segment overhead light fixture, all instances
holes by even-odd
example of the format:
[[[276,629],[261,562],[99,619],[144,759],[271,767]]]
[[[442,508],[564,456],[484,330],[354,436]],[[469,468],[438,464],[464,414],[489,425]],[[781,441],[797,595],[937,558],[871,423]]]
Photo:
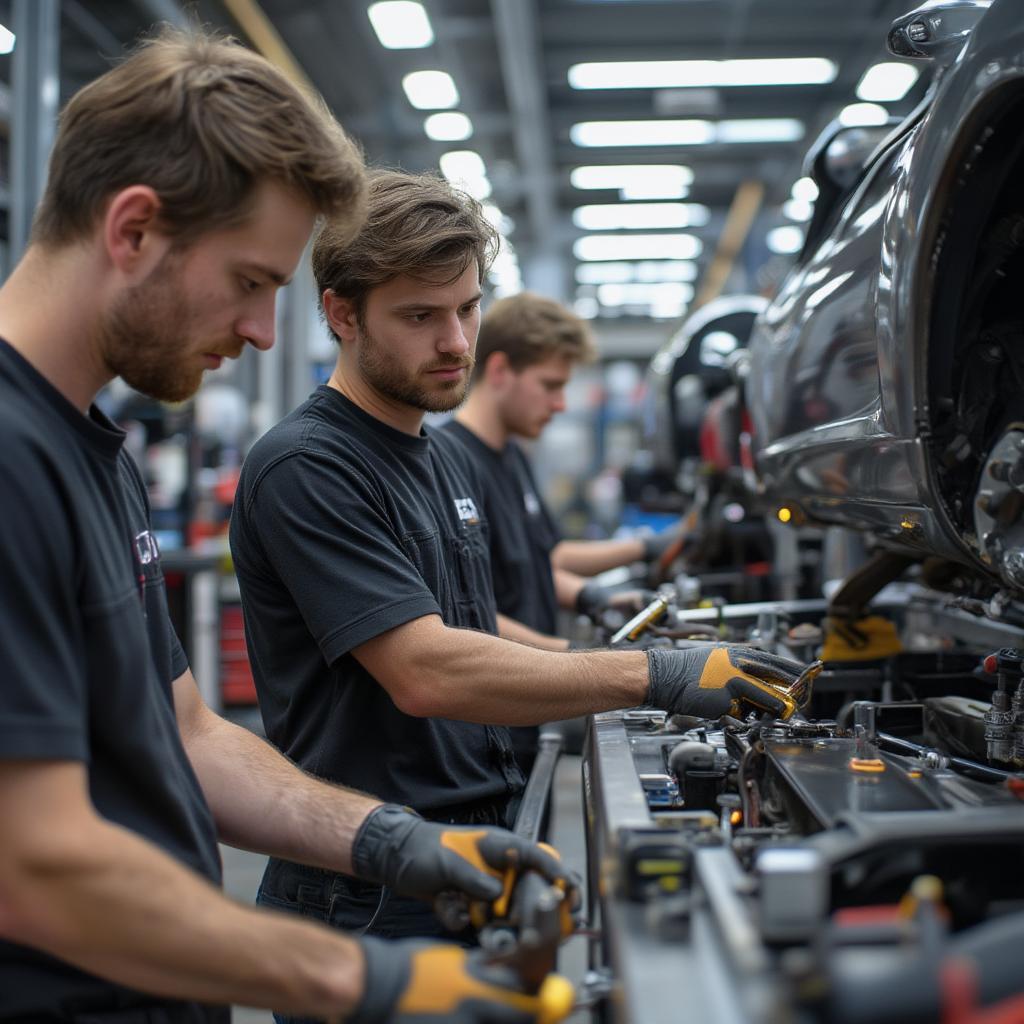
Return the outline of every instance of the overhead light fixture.
[[[809,202],[813,202],[818,198],[819,192],[818,186],[812,178],[808,177],[803,177],[796,180],[793,185],[791,191],[792,198]]]
[[[672,282],[655,284],[605,284],[598,287],[597,293],[598,301],[605,306],[616,306],[642,304],[659,304],[686,305],[693,297],[694,290],[691,284]]]
[[[712,141],[713,131],[710,123],[702,120],[643,120],[639,121],[603,121],[581,122],[573,125],[570,130],[570,137],[573,143],[581,147],[662,145],[666,146],[707,144]]]
[[[372,26],[382,46],[389,49],[421,48],[431,45],[434,40],[434,34],[426,11],[421,3],[410,0],[384,0],[369,5],[368,14]]]
[[[460,112],[445,112],[431,115],[424,120],[424,129],[428,137],[437,141],[462,141],[471,137],[473,133],[472,123],[466,115]]]
[[[804,129],[802,122],[794,119],[739,119],[715,122],[699,120],[594,121],[574,124],[570,130],[570,139],[579,147],[625,146],[671,146],[746,143],[764,143],[797,141],[803,137]]]
[[[424,70],[406,74],[402,80],[402,85],[411,105],[417,109],[447,109],[459,104],[459,93],[451,76],[444,71]]]
[[[698,272],[697,265],[693,261],[671,260],[664,261],[610,262],[582,263],[575,268],[575,280],[580,284],[617,284],[634,282],[647,283],[676,282],[691,282],[696,279]]]
[[[599,305],[595,297],[589,296],[584,296],[576,299],[573,305],[573,309],[576,315],[584,319],[593,319],[598,316],[599,310]]]
[[[774,253],[787,255],[799,252],[803,245],[804,239],[803,231],[798,227],[791,225],[785,225],[774,229],[768,233],[766,240],[769,250]]]
[[[484,161],[474,150],[453,150],[442,155],[439,160],[439,166],[444,177],[450,182],[468,193],[478,200],[487,199],[491,194],[492,188],[487,176]]]
[[[8,54],[12,52],[15,46],[16,36],[11,31],[0,23],[0,54]]]
[[[673,261],[643,261],[635,264],[635,279],[640,282],[652,282],[675,281],[691,282],[695,281],[698,274],[698,265],[692,261],[675,260]]]
[[[658,164],[642,164],[638,165],[588,165],[575,168],[570,175],[570,181],[573,187],[583,190],[594,189],[618,189],[623,200],[649,199],[684,199],[693,180],[693,171],[688,167],[680,165]]]
[[[856,103],[844,107],[840,112],[838,117],[839,121],[843,126],[850,127],[876,126],[885,124],[888,120],[888,113],[885,108],[873,103]]]
[[[828,84],[835,80],[838,68],[833,61],[823,58],[771,58],[767,59],[589,62],[570,66],[567,80],[573,89],[603,89],[767,86]]]
[[[706,226],[710,218],[710,210],[701,204],[665,203],[628,204],[597,204],[578,207],[573,212],[573,222],[579,228],[590,231],[632,229],[666,229]]]
[[[895,62],[883,62],[870,67],[862,77],[856,91],[858,99],[869,102],[896,102],[902,99],[916,82],[920,73],[919,68],[910,64]]]
[[[770,119],[744,119],[728,120],[717,122],[716,142],[724,144],[747,143],[780,143],[796,141],[804,136],[804,126],[799,120],[782,118]]]
[[[784,203],[782,209],[783,213],[788,219],[800,222],[804,222],[810,220],[813,214],[813,205],[805,200],[795,199],[791,199]]]
[[[585,261],[666,259],[671,260],[692,260],[701,254],[702,246],[700,240],[689,234],[623,235],[601,235],[585,235],[574,242],[573,251],[578,260]]]

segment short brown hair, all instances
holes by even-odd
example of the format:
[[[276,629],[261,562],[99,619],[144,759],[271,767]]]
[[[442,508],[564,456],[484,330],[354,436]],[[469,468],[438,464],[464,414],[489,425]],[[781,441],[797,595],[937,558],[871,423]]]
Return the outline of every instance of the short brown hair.
[[[352,231],[359,225],[365,193],[365,174],[361,153],[329,113],[321,99],[306,94],[268,61],[229,38],[167,27],[145,40],[115,67],[79,91],[63,109],[50,161],[48,183],[33,224],[33,241],[54,247],[84,238],[93,228],[111,194],[132,185],[149,185],[161,200],[161,229],[183,240],[244,220],[257,185],[274,180],[307,199],[314,209],[341,224],[347,216]]]
[[[518,372],[530,366],[556,356],[562,356],[576,363],[589,362],[596,358],[597,350],[591,331],[584,321],[561,304],[543,296],[526,291],[494,301],[482,319],[476,347],[474,376],[481,376],[488,357],[495,352],[505,352],[512,369]]]
[[[315,240],[311,260],[320,298],[327,289],[352,302],[359,317],[363,316],[368,292],[402,275],[433,280],[440,274],[448,274],[453,282],[475,261],[481,283],[498,252],[499,234],[486,218],[481,204],[437,175],[414,175],[399,171],[387,170],[370,173],[367,218],[354,240],[336,221],[326,220]]]

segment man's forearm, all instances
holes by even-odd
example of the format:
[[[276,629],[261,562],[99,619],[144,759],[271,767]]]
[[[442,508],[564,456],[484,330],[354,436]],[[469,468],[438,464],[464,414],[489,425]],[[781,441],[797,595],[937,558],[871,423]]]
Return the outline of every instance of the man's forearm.
[[[530,725],[641,704],[648,691],[647,662],[644,653],[602,651],[561,653],[549,652],[514,643],[480,632],[444,627],[437,616],[427,616],[408,623],[356,649],[355,654],[373,676],[386,687],[400,709],[414,716],[450,718],[487,724]]]
[[[499,635],[504,639],[550,651],[568,651],[568,641],[563,638],[545,634],[533,629],[514,619],[499,613],[497,617]]]
[[[357,946],[343,935],[289,916],[245,907],[226,899],[214,886],[145,840],[96,816],[74,774],[80,767],[44,769],[28,766],[22,771],[23,785],[5,771],[4,810],[16,824],[17,836],[7,835],[0,857],[0,932],[5,938],[40,949],[92,973],[155,995],[213,1003],[254,1005],[305,1016],[330,1017],[347,1013],[356,1003],[362,990],[362,958]],[[42,796],[61,814],[59,828],[53,829],[35,807]],[[72,782],[52,787],[46,779]]]
[[[381,800],[306,775],[268,743],[206,710],[200,725],[182,733],[185,746],[215,818],[221,840],[235,846],[334,871],[352,873],[351,850],[356,833],[370,811],[381,804]]]
[[[631,539],[599,541],[562,541],[551,551],[551,561],[553,568],[566,570],[584,577],[590,577],[613,568],[644,560],[644,545],[642,540],[635,538]]]

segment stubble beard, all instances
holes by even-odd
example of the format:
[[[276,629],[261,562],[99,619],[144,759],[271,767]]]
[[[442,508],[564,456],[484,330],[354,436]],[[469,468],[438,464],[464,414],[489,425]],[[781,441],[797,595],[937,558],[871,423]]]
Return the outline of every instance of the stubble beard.
[[[203,367],[190,365],[187,343],[192,334],[188,300],[181,285],[179,261],[172,252],[165,255],[156,269],[143,281],[120,295],[100,328],[100,346],[106,368],[140,393],[161,401],[180,402],[194,394],[202,381]]]
[[[473,364],[472,357],[442,357],[412,373],[396,362],[381,344],[363,327],[360,331],[361,338],[357,354],[357,364],[362,377],[380,394],[389,399],[420,411],[437,413],[452,411],[462,404],[467,396]],[[418,379],[419,374],[448,367],[465,367],[464,373],[460,379],[436,382],[432,389]]]

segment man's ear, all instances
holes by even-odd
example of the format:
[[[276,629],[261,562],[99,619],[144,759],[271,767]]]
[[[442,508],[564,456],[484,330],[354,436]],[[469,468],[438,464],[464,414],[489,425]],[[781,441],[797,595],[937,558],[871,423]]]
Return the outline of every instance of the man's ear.
[[[161,201],[154,189],[144,185],[133,185],[115,193],[107,205],[102,221],[103,241],[109,261],[126,277],[140,279],[146,277],[155,268],[171,246],[172,240],[160,226]]]
[[[352,300],[340,297],[332,289],[326,289],[323,293],[321,299],[327,323],[336,335],[343,341],[351,341],[355,336],[358,326],[358,319],[354,302]]]
[[[512,379],[513,371],[507,355],[504,351],[498,350],[489,354],[484,364],[483,371],[483,378],[492,388],[502,388]]]

